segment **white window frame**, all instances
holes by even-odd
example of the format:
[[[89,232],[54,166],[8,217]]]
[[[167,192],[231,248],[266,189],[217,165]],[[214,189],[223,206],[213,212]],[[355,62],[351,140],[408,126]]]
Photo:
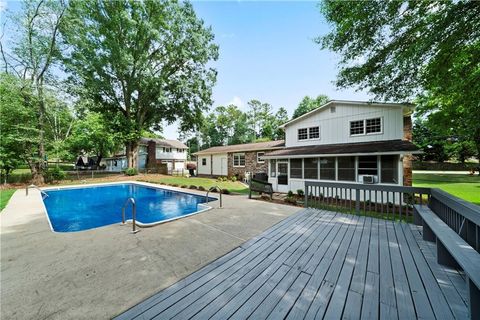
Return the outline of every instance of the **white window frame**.
[[[308,130],[308,140],[319,140],[321,136],[320,135],[320,126],[311,126],[313,127],[309,127]],[[318,137],[316,138],[311,138],[310,135],[310,129],[314,129],[312,128],[317,128],[318,130]]]
[[[265,159],[260,159],[260,157],[263,157],[265,154],[265,152],[257,152],[257,163],[263,163],[261,164],[265,163]],[[261,154],[263,155],[260,156],[260,154]]]
[[[379,116],[380,117],[373,117],[364,119],[350,120],[349,123],[349,128],[348,126],[349,133],[351,137],[359,136],[372,135],[376,135],[383,134],[384,132],[383,128],[384,126],[384,122],[383,117]],[[367,120],[372,120],[375,119],[380,119],[380,132],[377,132],[367,133]],[[363,123],[363,133],[353,134],[351,134],[351,126],[352,122],[359,122],[362,121]]]
[[[245,153],[234,153],[232,158],[233,162],[233,167],[245,167],[245,161],[246,161],[245,157]],[[244,164],[242,166],[241,163],[240,157],[243,156],[244,160]],[[235,160],[237,156],[238,158],[238,165],[235,164]]]
[[[309,129],[307,128],[298,128],[297,131],[297,141],[308,141],[309,135]],[[304,139],[300,139],[300,135],[299,131],[302,130],[306,130],[306,138]]]
[[[206,166],[207,164],[207,158],[202,158],[202,166]]]

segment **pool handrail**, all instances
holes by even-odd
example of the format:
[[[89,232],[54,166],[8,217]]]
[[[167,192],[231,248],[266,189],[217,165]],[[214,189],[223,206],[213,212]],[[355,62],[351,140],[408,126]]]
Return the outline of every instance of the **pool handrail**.
[[[132,233],[134,234],[138,232],[140,230],[136,230],[136,203],[134,198],[133,197],[129,197],[125,202],[122,208],[122,224],[125,224],[125,210],[129,203],[132,203]]]
[[[217,185],[212,187],[207,191],[205,201],[206,203],[210,202],[207,200],[209,199],[208,196],[211,191],[215,191],[215,190],[219,192],[220,196],[220,206],[218,207],[222,208],[222,189]]]
[[[37,189],[40,193],[46,197],[50,196],[44,191],[37,186],[33,184],[26,186],[26,196],[30,195],[29,194],[29,188],[33,188]],[[42,195],[42,199],[44,199],[43,197]]]

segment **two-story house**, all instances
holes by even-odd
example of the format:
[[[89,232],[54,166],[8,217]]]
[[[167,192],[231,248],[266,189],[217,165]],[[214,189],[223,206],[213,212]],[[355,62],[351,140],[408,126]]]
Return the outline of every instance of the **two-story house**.
[[[157,164],[166,164],[169,171],[172,170],[186,169],[187,153],[188,146],[177,140],[173,140],[149,138],[142,138],[139,140],[138,165],[138,169],[143,169],[154,166]],[[109,158],[105,158],[104,161],[107,171],[123,171],[127,166],[127,160],[124,152],[121,154]]]
[[[318,180],[357,183],[367,183],[401,185],[412,185],[411,155],[419,150],[411,141],[411,115],[414,106],[407,104],[383,103],[333,100],[320,107],[282,125],[286,136],[284,148],[267,153],[264,158],[269,160],[269,180],[273,185],[274,190],[281,192],[292,190],[303,189],[305,180]]]
[[[316,109],[280,126],[285,130],[285,141],[273,141],[266,143],[235,145],[211,148],[197,152],[197,170],[200,175],[227,176],[236,175],[243,178],[248,171],[254,174],[262,171],[268,173],[268,181],[272,183],[275,191],[282,192],[295,191],[304,187],[305,180],[317,180],[359,183],[371,183],[401,185],[411,185],[412,174],[411,163],[411,155],[420,151],[411,143],[411,115],[414,106],[407,104],[383,103],[333,100]]]

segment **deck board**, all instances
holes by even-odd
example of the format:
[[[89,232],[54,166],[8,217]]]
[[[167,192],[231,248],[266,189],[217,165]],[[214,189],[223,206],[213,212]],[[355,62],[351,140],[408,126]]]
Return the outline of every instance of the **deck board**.
[[[119,315],[117,319],[338,319],[391,319],[430,318],[435,319],[462,318],[469,313],[465,301],[463,277],[459,271],[437,265],[432,244],[423,241],[417,227],[402,223],[312,209],[305,209],[279,223],[227,254]]]

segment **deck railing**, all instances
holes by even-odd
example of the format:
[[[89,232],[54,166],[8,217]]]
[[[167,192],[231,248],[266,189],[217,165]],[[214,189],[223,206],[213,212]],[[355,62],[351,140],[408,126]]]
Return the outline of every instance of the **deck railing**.
[[[458,198],[440,189],[432,188],[431,191],[431,198],[428,206],[432,211],[464,240],[478,252],[480,252],[480,206],[468,202]]]
[[[393,186],[369,184],[361,184],[312,181],[305,181],[305,207],[314,207],[358,214],[361,215],[377,215],[387,219],[413,221],[413,204],[425,204],[429,201],[430,193],[430,188],[398,186]]]
[[[348,212],[360,215],[370,215],[392,220],[401,220],[413,223],[413,205],[427,205],[443,221],[478,252],[480,252],[480,206],[475,205],[436,188],[430,188],[368,184],[362,184],[312,181],[305,181],[305,207],[319,208],[342,212]]]

